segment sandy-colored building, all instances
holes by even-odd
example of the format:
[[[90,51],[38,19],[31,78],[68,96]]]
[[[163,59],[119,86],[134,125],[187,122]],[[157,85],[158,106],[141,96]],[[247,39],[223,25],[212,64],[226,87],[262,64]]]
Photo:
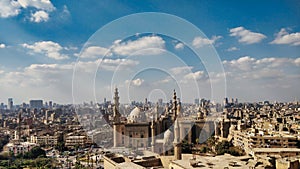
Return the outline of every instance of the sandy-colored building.
[[[168,104],[163,108],[157,104],[154,109],[150,109],[147,102],[141,107],[135,107],[131,112],[127,118],[122,118],[119,112],[119,98],[118,91],[116,88],[114,97],[113,120],[113,147],[119,147],[134,148],[138,149],[141,148],[145,149],[149,148],[154,152],[159,154],[168,155],[174,154],[174,151],[181,151],[181,149],[176,147],[180,146],[181,141],[184,140],[189,143],[195,143],[197,139],[199,142],[204,141],[212,135],[214,128],[214,121],[205,119],[208,114],[208,112],[203,105],[199,110],[197,118],[187,117],[183,117],[181,103],[177,97],[175,90],[174,91],[172,99],[172,103]],[[178,140],[175,145],[174,140]]]

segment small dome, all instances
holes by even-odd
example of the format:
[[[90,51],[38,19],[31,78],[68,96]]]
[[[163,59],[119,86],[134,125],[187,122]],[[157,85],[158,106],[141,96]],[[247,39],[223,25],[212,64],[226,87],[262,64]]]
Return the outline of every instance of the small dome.
[[[140,108],[136,107],[131,111],[131,112],[129,116],[133,117],[134,116],[140,116],[141,112]]]
[[[145,113],[141,112],[140,108],[139,107],[135,107],[131,112],[128,117],[128,121],[132,123],[141,122],[145,121],[146,117],[145,118]]]
[[[173,132],[169,129],[165,131],[164,135],[163,144],[166,145],[172,145],[173,139],[174,141],[173,136]]]

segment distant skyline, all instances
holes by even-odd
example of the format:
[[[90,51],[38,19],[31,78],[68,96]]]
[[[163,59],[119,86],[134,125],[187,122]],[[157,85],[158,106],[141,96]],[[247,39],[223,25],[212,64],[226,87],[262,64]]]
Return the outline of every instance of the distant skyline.
[[[277,0],[271,1],[191,1],[178,0],[172,1],[139,1],[97,0],[72,2],[65,0],[0,0],[0,102],[7,103],[7,98],[13,98],[15,103],[19,104],[34,99],[52,100],[58,103],[72,103],[72,79],[74,66],[77,65],[76,75],[82,83],[75,88],[80,90],[93,87],[94,83],[89,77],[96,77],[96,96],[98,100],[102,101],[104,97],[112,101],[111,88],[117,86],[120,90],[120,98],[123,103],[130,100],[143,101],[146,96],[151,101],[158,98],[162,98],[166,101],[171,99],[173,89],[177,90],[180,98],[183,90],[182,101],[193,103],[198,96],[190,85],[194,80],[199,87],[200,97],[210,99],[210,86],[219,75],[208,76],[204,63],[195,63],[193,59],[193,52],[186,46],[190,45],[196,48],[200,48],[207,45],[213,45],[218,53],[225,70],[227,85],[227,96],[218,96],[217,102],[222,102],[221,97],[238,98],[240,102],[277,101],[293,101],[300,98],[300,2],[296,0],[281,1]],[[121,17],[142,12],[158,12],[170,14],[182,18],[198,27],[206,36],[195,37],[185,45],[173,37],[156,34],[134,34],[126,39],[116,39],[114,44],[110,43],[105,46],[84,46],[91,36],[101,27]],[[76,96],[76,102],[84,102],[94,101],[94,94],[81,91]],[[148,63],[153,60],[157,60],[156,64],[160,69],[151,69],[137,73]],[[101,55],[103,56],[111,45],[115,47],[111,57],[101,60]],[[120,70],[116,80],[109,81],[115,69]],[[103,71],[95,75],[95,70],[102,60]],[[139,51],[144,48],[152,48],[156,50],[146,50],[148,57]],[[175,54],[187,64],[183,65],[177,59],[172,59]],[[165,73],[170,71],[177,79],[173,79]],[[129,79],[125,75],[133,75]]]

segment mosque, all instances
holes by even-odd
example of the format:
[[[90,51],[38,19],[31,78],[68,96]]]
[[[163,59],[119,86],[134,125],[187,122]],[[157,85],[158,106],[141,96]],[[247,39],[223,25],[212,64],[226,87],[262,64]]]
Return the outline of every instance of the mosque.
[[[160,107],[157,103],[154,109],[150,109],[146,101],[144,105],[140,107],[135,107],[131,112],[127,118],[122,118],[119,109],[119,93],[117,87],[114,93],[113,116],[113,120],[112,124],[113,128],[113,147],[140,148],[149,149],[153,152],[163,155],[174,155],[176,159],[181,159],[182,145],[182,141],[184,140],[189,143],[193,143],[202,138],[208,138],[213,133],[214,127],[214,121],[208,120],[206,118],[209,113],[209,109],[207,105],[200,105],[196,117],[183,117],[183,112],[180,100],[177,97],[175,89],[173,93],[172,103],[167,103],[164,107]]]

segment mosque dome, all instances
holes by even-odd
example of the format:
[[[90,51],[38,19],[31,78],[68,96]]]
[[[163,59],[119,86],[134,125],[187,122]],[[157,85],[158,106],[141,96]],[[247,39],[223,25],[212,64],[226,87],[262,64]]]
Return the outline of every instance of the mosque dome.
[[[145,113],[141,111],[142,110],[138,107],[135,107],[131,112],[128,117],[128,121],[132,123],[141,122],[145,121]]]
[[[164,135],[163,144],[166,145],[172,145],[174,139],[173,138],[173,132],[169,129],[165,131]]]

